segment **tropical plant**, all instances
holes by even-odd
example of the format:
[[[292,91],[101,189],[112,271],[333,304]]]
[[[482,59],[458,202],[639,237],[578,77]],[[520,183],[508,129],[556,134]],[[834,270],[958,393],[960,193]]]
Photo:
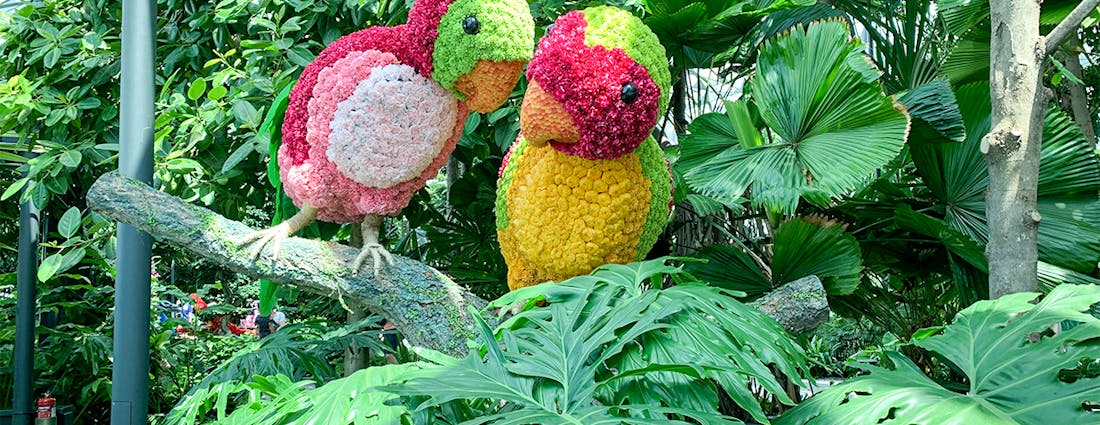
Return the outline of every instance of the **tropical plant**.
[[[751,98],[727,104],[728,123],[719,115],[711,115],[697,125],[712,124],[722,131],[719,137],[693,137],[685,140],[679,165],[685,168],[684,176],[693,188],[712,197],[733,200],[745,195],[751,189],[753,206],[763,207],[771,214],[793,214],[802,199],[819,206],[827,206],[835,199],[865,186],[874,172],[895,158],[903,146],[909,125],[909,116],[891,99],[884,96],[878,82],[878,71],[864,58],[859,41],[850,39],[847,26],[843,22],[830,21],[793,28],[790,33],[765,43],[760,52],[756,75],[747,85]],[[766,130],[761,131],[752,118],[755,112]]]
[[[808,370],[805,354],[772,319],[730,297],[727,291],[699,284],[666,258],[628,265],[607,265],[590,274],[562,282],[542,284],[510,293],[490,305],[505,315],[513,308],[519,311],[494,330],[479,320],[480,336],[472,353],[460,360],[430,351],[416,350],[423,360],[413,364],[368,369],[309,391],[285,377],[262,378],[199,390],[205,404],[189,402],[190,416],[217,409],[216,416],[226,423],[279,423],[317,419],[330,424],[363,423],[396,423],[400,420],[476,423],[682,423],[688,418],[705,423],[741,423],[719,411],[719,396],[728,397],[758,422],[769,420],[757,397],[768,395],[785,404],[793,403],[775,373],[798,379]],[[400,395],[407,410],[387,407],[395,405],[386,394]],[[658,290],[665,278],[679,282],[677,286]],[[230,413],[235,393],[247,394]]]
[[[807,219],[795,218],[780,225],[775,231],[771,261],[767,264],[759,257],[753,258],[750,252],[733,245],[718,244],[702,248],[695,254],[710,261],[703,263],[689,263],[685,265],[687,271],[713,285],[730,289],[745,291],[749,300],[761,296],[782,285],[810,275],[818,276],[829,295],[846,295],[852,293],[860,283],[863,268],[860,247],[855,238],[845,232],[843,227],[834,222],[811,217]]]
[[[749,384],[751,380],[784,404],[792,402],[768,366],[772,364],[786,377],[801,377],[807,369],[805,355],[769,317],[732,299],[726,291],[698,284],[680,268],[667,265],[666,258],[628,265],[607,265],[588,275],[514,291],[492,303],[491,308],[523,307],[521,311],[501,324],[495,334],[481,322],[483,353],[474,353],[436,376],[419,377],[386,389],[400,394],[430,397],[419,408],[478,397],[493,400],[492,409],[472,423],[665,423],[689,418],[706,423],[737,422],[720,414],[716,405],[722,391],[760,422],[768,420]],[[666,276],[676,281],[678,285],[658,290]]]
[[[1100,287],[1092,285],[1060,285],[1036,304],[1032,302],[1039,294],[1023,293],[1009,295],[996,300],[979,302],[962,311],[942,332],[913,342],[915,346],[930,351],[966,377],[961,389],[953,389],[928,378],[917,365],[897,351],[885,351],[884,361],[893,367],[856,364],[869,373],[825,390],[782,416],[776,425],[860,423],[933,425],[976,424],[1086,424],[1100,421],[1096,408],[1100,399],[1100,376],[1094,363],[1100,340],[1100,319],[1088,313],[1090,306],[1100,302]],[[1073,323],[1056,331],[1051,328],[1065,321]]]
[[[333,329],[320,322],[307,322],[290,324],[264,338],[253,341],[239,348],[237,352],[211,370],[196,371],[202,379],[191,387],[166,417],[169,423],[190,423],[204,419],[204,414],[213,406],[223,413],[229,396],[243,397],[241,393],[254,376],[281,376],[294,382],[310,379],[317,382],[325,382],[336,378],[336,370],[330,366],[329,358],[349,347],[364,348],[383,352],[389,349],[382,345],[379,336],[384,332],[377,328],[378,318],[371,316],[347,326]]]

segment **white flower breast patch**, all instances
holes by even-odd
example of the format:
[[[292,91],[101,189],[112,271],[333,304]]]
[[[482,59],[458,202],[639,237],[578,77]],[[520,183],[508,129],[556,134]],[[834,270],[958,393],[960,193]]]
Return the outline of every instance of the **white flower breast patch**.
[[[458,112],[458,100],[437,83],[418,74],[415,69],[406,65],[388,65],[372,70],[368,78],[360,82],[351,96],[338,104],[334,117],[330,124],[331,132],[326,156],[339,170],[351,179],[368,187],[387,188],[420,175],[439,153],[453,134]]]

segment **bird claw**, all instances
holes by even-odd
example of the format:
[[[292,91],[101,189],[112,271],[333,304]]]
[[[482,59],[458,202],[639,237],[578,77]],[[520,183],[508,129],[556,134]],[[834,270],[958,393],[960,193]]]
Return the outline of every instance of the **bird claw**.
[[[264,249],[267,245],[272,244],[272,259],[277,260],[279,256],[282,243],[289,237],[289,226],[285,222],[264,230],[254,232],[239,241],[239,245],[243,246],[251,244],[255,245],[250,252],[250,257],[254,260],[258,260]]]
[[[364,262],[369,256],[372,261],[374,272],[374,276],[378,277],[382,269],[382,261],[384,260],[388,265],[393,266],[394,262],[392,255],[380,244],[374,243],[364,245],[361,250],[354,263],[353,268],[354,272],[358,274]]]

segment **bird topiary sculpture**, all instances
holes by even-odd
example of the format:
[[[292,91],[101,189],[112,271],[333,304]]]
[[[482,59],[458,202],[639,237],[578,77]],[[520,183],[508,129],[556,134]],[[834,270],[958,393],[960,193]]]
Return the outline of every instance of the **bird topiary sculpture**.
[[[630,13],[611,7],[595,7],[562,15],[539,44],[527,71],[529,84],[521,111],[521,134],[504,161],[497,190],[497,226],[502,252],[508,265],[508,285],[513,289],[584,274],[603,264],[633,262],[644,258],[669,220],[671,197],[671,178],[664,154],[650,133],[668,105],[671,78],[664,50],[653,32]]]

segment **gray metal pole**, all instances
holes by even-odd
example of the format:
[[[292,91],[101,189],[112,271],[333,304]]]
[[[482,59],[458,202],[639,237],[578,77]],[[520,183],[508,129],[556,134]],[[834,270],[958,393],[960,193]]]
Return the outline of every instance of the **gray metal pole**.
[[[151,240],[149,236],[128,225],[118,223],[115,297],[114,354],[111,421],[112,425],[147,424],[149,381],[149,345]],[[156,22],[156,0],[123,0],[122,34],[121,105],[119,168],[123,174],[148,184],[152,184],[152,155],[154,130],[155,96],[154,73]]]
[[[38,249],[39,225],[38,216],[39,212],[30,201],[21,204],[20,209],[17,278],[16,330],[15,337],[13,401],[14,425],[31,425],[35,417],[34,395],[32,386],[34,370],[34,353],[36,314],[36,272],[38,265]]]

